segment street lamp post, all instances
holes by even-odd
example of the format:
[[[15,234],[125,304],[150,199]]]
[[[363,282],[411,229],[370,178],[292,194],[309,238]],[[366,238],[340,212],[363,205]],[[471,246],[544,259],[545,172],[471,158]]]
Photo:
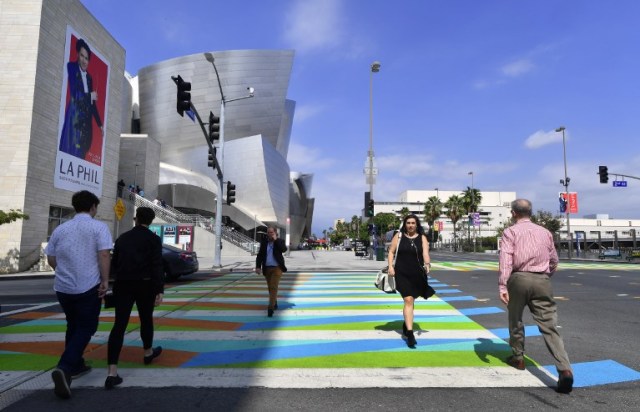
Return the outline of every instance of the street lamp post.
[[[566,208],[565,208],[567,227],[568,254],[569,261],[572,257],[572,236],[570,226],[570,209],[569,194],[568,187],[570,182],[570,178],[567,175],[566,145],[565,140],[565,126],[560,126],[554,131],[558,132],[562,132],[563,150],[564,172],[564,179],[560,180],[561,185],[563,185],[565,189],[565,194]]]
[[[368,162],[368,168],[365,169],[365,172],[369,186],[370,199],[374,199],[373,185],[375,176],[377,171],[374,171],[374,162],[373,139],[373,74],[379,72],[381,65],[379,61],[374,61],[370,67],[370,78],[369,115],[369,139]],[[370,260],[373,260],[374,244],[374,237],[372,233],[370,237],[370,245],[372,252],[370,255]],[[373,223],[373,219],[371,219],[371,223]]]
[[[470,211],[472,214],[470,221],[473,222],[474,226],[474,234],[475,236],[475,219],[473,219],[473,214],[475,211],[474,206],[475,208],[475,204],[474,183],[474,173],[475,172],[471,171],[467,173],[469,174],[467,175],[471,175],[471,202]],[[475,237],[474,235],[473,245],[473,251],[476,252],[476,241]]]
[[[216,197],[215,235],[214,262],[213,267],[221,267],[222,231],[222,214],[224,178],[223,179],[224,167],[224,142],[225,108],[226,103],[233,101],[254,97],[254,91],[252,87],[247,88],[250,95],[227,100],[224,95],[219,74],[215,62],[214,56],[208,52],[204,53],[206,60],[212,64],[215,71],[220,93],[219,140],[219,159],[217,159],[220,171],[217,175],[218,179],[218,193]]]

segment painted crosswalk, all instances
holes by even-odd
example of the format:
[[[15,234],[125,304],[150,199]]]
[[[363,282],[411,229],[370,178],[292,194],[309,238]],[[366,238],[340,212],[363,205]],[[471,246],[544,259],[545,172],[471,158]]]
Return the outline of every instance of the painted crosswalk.
[[[239,387],[251,386],[317,388],[322,387],[540,387],[553,385],[556,372],[527,358],[528,373],[509,368],[504,361],[511,351],[505,340],[505,330],[488,330],[476,322],[479,316],[501,313],[504,309],[482,305],[456,309],[453,302],[477,300],[459,289],[433,279],[431,283],[437,293],[432,299],[416,301],[414,328],[418,342],[416,349],[408,349],[402,338],[402,300],[399,295],[381,293],[373,287],[374,272],[295,272],[283,277],[276,316],[266,317],[267,290],[263,279],[251,273],[231,273],[168,288],[163,303],[156,312],[155,344],[163,346],[164,352],[151,367],[141,368],[142,353],[136,317],[132,317],[119,365],[127,385],[155,387],[177,384],[190,386]],[[64,316],[43,306],[37,311],[17,314],[23,321],[1,328],[0,357],[0,385],[2,376],[17,376],[28,371],[42,374],[54,366],[64,344]],[[86,358],[91,360],[95,368],[105,368],[106,343],[114,314],[112,310],[103,310],[99,332],[92,339]],[[488,270],[492,262],[458,262],[450,266],[441,264],[449,270]],[[104,384],[104,374],[95,372],[80,379],[74,386],[98,387]],[[628,379],[640,379],[640,374],[621,365],[614,365],[622,368]],[[538,334],[537,328],[527,327],[527,337]]]

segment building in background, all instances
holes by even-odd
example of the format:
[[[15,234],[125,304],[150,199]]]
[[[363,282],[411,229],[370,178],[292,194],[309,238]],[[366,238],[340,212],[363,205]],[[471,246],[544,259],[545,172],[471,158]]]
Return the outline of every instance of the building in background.
[[[206,118],[210,109],[219,115],[220,95],[214,70],[202,53],[168,60],[143,68],[136,77],[125,72],[125,50],[78,0],[35,0],[27,2],[3,1],[0,16],[0,47],[3,52],[0,58],[0,104],[3,120],[0,124],[0,154],[5,162],[0,174],[0,210],[21,209],[29,218],[0,226],[0,274],[27,270],[41,261],[43,246],[55,227],[72,217],[71,196],[75,191],[85,189],[94,192],[101,200],[97,217],[111,227],[114,237],[131,226],[132,202],[121,221],[116,220],[115,209],[119,181],[143,188],[146,200],[161,197],[169,205],[186,212],[211,216],[215,210],[215,201],[220,192],[213,170],[207,167],[208,149],[200,126],[176,114],[176,87],[170,76],[179,74],[192,84],[192,101]],[[249,234],[262,225],[275,225],[296,247],[299,240],[310,233],[314,202],[311,193],[312,173],[290,171],[287,160],[295,103],[286,97],[294,55],[292,50],[240,50],[213,52],[227,100],[246,94],[246,87],[255,87],[255,98],[227,103],[225,130],[225,181],[236,183],[237,201],[223,210],[225,221],[234,229]],[[87,86],[76,76],[80,62],[76,46],[82,38],[90,48]],[[87,120],[73,123],[74,117]]]

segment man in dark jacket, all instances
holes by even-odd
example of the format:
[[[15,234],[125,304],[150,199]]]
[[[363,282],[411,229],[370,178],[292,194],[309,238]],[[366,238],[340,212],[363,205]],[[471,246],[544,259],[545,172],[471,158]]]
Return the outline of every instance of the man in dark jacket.
[[[267,312],[269,317],[273,316],[274,310],[278,308],[277,301],[277,296],[278,288],[282,273],[287,271],[285,264],[283,253],[288,250],[283,240],[277,237],[277,232],[275,227],[267,227],[267,237],[261,241],[260,248],[256,260],[256,268],[255,270],[257,274],[263,274],[266,280],[269,292],[269,303]]]
[[[105,388],[110,389],[120,384],[123,380],[117,373],[117,365],[123,344],[124,337],[134,303],[136,304],[140,321],[140,333],[144,350],[144,364],[149,364],[163,351],[160,346],[153,348],[153,336],[154,332],[153,319],[154,306],[158,306],[162,301],[164,290],[164,276],[162,256],[162,246],[160,238],[148,228],[155,217],[154,211],[147,207],[139,207],[136,212],[136,226],[131,230],[123,234],[116,240],[113,252],[111,267],[115,280],[113,290],[115,301],[115,321],[109,337],[108,346],[108,375],[105,382]]]

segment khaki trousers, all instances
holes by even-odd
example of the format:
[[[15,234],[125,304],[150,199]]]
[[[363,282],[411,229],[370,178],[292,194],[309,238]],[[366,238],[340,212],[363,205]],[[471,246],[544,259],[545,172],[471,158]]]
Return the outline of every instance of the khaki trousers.
[[[269,296],[269,301],[268,308],[273,310],[275,306],[277,300],[277,296],[279,284],[282,274],[282,270],[278,267],[268,266],[264,268],[263,274],[266,280],[268,288]]]
[[[557,327],[557,312],[556,303],[553,297],[551,282],[549,275],[526,272],[513,272],[507,283],[507,287],[509,295],[508,312],[510,339],[509,343],[516,358],[520,359],[524,356],[525,346],[525,338],[524,325],[522,319],[524,309],[527,305],[534,320],[537,324],[558,371],[571,370],[570,362]]]

